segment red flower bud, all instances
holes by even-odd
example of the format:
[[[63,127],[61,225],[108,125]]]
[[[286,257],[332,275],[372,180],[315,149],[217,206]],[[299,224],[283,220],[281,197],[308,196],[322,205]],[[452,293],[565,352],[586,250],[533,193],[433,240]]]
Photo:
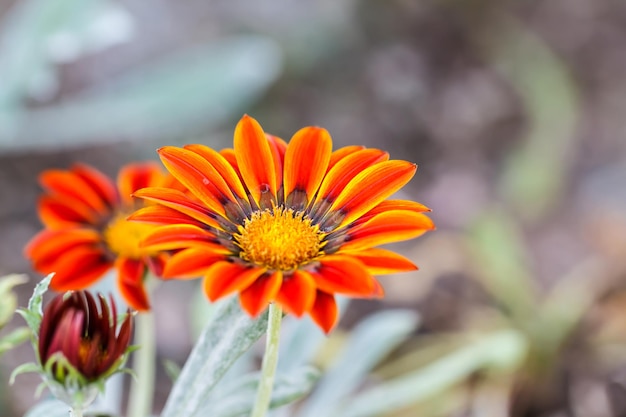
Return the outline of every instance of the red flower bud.
[[[117,331],[117,313],[114,301],[110,300],[111,309],[102,295],[98,294],[98,301],[88,291],[76,291],[65,297],[59,294],[49,303],[44,312],[40,328],[38,350],[40,362],[45,369],[49,360],[62,354],[69,363],[80,373],[88,384],[115,371],[114,366],[119,365],[130,342],[132,327],[130,311]],[[67,371],[58,362],[52,365],[52,377],[61,383],[65,382]]]

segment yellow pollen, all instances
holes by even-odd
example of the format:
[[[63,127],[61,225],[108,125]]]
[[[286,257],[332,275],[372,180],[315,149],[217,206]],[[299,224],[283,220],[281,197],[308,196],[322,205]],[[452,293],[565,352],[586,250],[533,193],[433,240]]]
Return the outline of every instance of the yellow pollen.
[[[285,209],[281,207],[274,207],[273,210],[258,211],[252,214],[251,219],[246,219],[244,225],[239,227],[239,233],[234,235],[237,243],[241,250],[240,257],[249,262],[275,270],[291,271],[313,260],[321,254],[322,242],[324,234],[319,231],[319,226],[311,224],[311,220],[301,212],[296,213],[291,209]]]
[[[144,249],[139,246],[140,241],[151,231],[157,226],[145,223],[131,221],[127,221],[128,213],[121,213],[112,218],[104,230],[103,235],[108,248],[116,255],[126,257],[133,259],[139,259],[145,256],[155,255],[157,251]]]

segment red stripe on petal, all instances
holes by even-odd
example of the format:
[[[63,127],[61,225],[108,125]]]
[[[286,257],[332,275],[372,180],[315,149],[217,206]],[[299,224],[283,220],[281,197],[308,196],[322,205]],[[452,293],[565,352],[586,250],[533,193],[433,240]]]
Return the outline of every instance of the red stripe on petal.
[[[388,243],[401,241],[411,239],[419,236],[426,232],[435,228],[434,224],[431,219],[422,213],[399,210],[394,210],[376,215],[366,222],[358,225],[348,230],[348,241],[341,246],[341,250],[360,250]]]
[[[193,144],[191,145],[186,145],[184,148],[194,152],[201,156],[216,169],[227,185],[228,189],[230,190],[240,198],[247,201],[247,194],[238,174],[230,162],[221,154],[209,147],[199,144]]]
[[[341,250],[340,254],[353,256],[364,264],[369,272],[376,275],[389,274],[393,273],[410,271],[419,269],[410,260],[394,252],[388,250],[377,248],[371,248],[360,251],[345,253]]]
[[[397,191],[411,179],[417,169],[416,165],[405,161],[394,160],[379,163],[363,170],[350,181],[331,206],[329,212],[340,211],[346,214],[339,226],[348,225]]]
[[[345,157],[351,154],[360,150],[365,149],[365,147],[360,145],[353,145],[349,146],[343,147],[332,152],[331,156],[327,170],[330,171],[335,165],[337,163]]]
[[[62,201],[70,200],[78,202],[83,206],[96,213],[105,214],[109,211],[109,207],[108,202],[103,200],[98,191],[94,190],[91,185],[78,175],[70,171],[54,170],[46,170],[39,177],[39,181],[43,187],[49,191],[51,195],[56,197]]]
[[[114,183],[108,176],[96,169],[86,164],[77,163],[71,168],[72,172],[81,178],[97,193],[103,201],[107,203],[110,207],[114,207],[120,203],[120,197],[117,189]]]
[[[285,155],[284,178],[284,188],[286,201],[289,201],[289,197],[292,192],[296,190],[304,191],[309,201],[310,201],[319,187],[326,172],[331,155],[332,145],[332,141],[330,135],[327,130],[317,127],[306,127],[295,133],[288,146]]]
[[[310,311],[310,315],[314,322],[327,334],[334,328],[338,321],[339,314],[337,304],[333,295],[321,291],[317,291],[314,304]]]
[[[138,190],[133,195],[136,197],[165,206],[178,211],[195,219],[209,226],[214,227],[221,228],[218,214],[210,211],[201,205],[193,201],[182,192],[178,190],[166,188],[152,187]],[[226,221],[223,217],[221,221]],[[132,219],[134,215],[129,216]]]
[[[142,208],[133,213],[127,220],[138,221],[157,224],[190,224],[199,227],[205,226],[206,224],[174,209],[164,206],[153,205]]]
[[[333,202],[337,197],[354,177],[367,168],[373,165],[387,160],[389,156],[386,152],[376,149],[362,149],[348,155],[338,162],[327,174],[320,186],[319,192],[316,198],[316,202],[323,200]]]
[[[142,261],[133,259],[123,258],[118,258],[115,265],[118,272],[118,287],[122,296],[133,309],[140,311],[145,311],[150,309],[150,305],[147,292],[144,283],[144,279],[146,271],[146,267]]]
[[[53,270],[47,272],[56,272],[51,282],[51,288],[57,291],[62,291],[79,290],[89,287],[104,275],[112,267],[112,262],[107,259],[104,253],[101,249],[79,246],[65,253],[54,263],[50,266]]]
[[[277,271],[269,275],[262,276],[255,281],[248,287],[240,293],[239,297],[241,306],[250,316],[255,317],[261,313],[276,296],[280,288],[283,279],[281,271]]]
[[[190,190],[192,194],[205,204],[211,210],[221,214],[225,214],[224,203],[227,201],[237,202],[235,198],[227,184],[223,178],[215,168],[205,159],[196,153],[185,149],[169,146],[157,150],[163,163],[171,174]]]
[[[270,145],[271,150],[274,161],[276,176],[277,185],[280,189],[280,186],[283,182],[283,175],[284,159],[287,147],[287,143],[282,139],[276,136],[272,135],[266,133],[266,137]]]
[[[276,200],[277,191],[279,187],[277,182],[274,158],[270,145],[261,127],[257,121],[249,116],[245,115],[236,126],[234,136],[234,147],[238,166],[244,181],[250,193],[259,206],[263,207],[269,204],[266,200]]]
[[[223,248],[216,248],[212,250],[208,248],[197,248],[193,247],[180,251],[175,254],[166,262],[163,274],[163,278],[181,278],[185,279],[192,278],[197,278],[203,275],[211,266],[217,262],[225,260],[227,256],[227,251]]]
[[[314,279],[308,272],[296,270],[291,276],[284,277],[280,290],[276,296],[276,300],[288,313],[293,314],[298,317],[302,316],[306,312],[310,311],[315,300],[316,286]]]
[[[330,293],[339,293],[353,296],[368,297],[372,295],[375,286],[373,278],[367,270],[364,264],[351,256],[337,255],[330,255],[320,259],[320,265],[314,273],[312,274],[318,289]]]
[[[175,225],[167,225],[158,227],[147,235],[140,243],[141,248],[147,248],[151,250],[169,250],[185,248],[194,244],[200,244],[207,247],[213,247],[218,248],[222,246],[215,242],[215,236],[211,233],[197,226],[181,224]]]
[[[223,261],[215,263],[206,272],[203,283],[204,290],[209,300],[214,301],[225,296],[238,291],[242,291],[252,284],[255,280],[266,271],[260,268],[248,267],[233,263]]]
[[[96,224],[101,216],[83,203],[77,200],[66,197],[57,196],[53,197],[44,195],[38,200],[38,211],[40,219],[45,226],[52,229],[60,229],[73,226]]]
[[[64,253],[76,247],[81,246],[93,247],[101,240],[101,236],[97,231],[90,229],[65,229],[61,230],[44,230],[37,234],[26,246],[24,251],[27,258],[32,260],[37,271],[50,272],[50,265],[57,261]]]

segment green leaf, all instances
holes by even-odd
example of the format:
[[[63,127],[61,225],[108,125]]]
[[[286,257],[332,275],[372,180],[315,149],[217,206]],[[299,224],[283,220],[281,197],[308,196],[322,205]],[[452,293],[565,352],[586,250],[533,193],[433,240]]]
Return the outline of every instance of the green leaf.
[[[260,377],[259,372],[243,376],[216,391],[205,401],[205,405],[193,417],[209,416],[214,417],[238,417],[248,416],[252,410]],[[272,409],[288,404],[301,398],[310,391],[320,375],[318,370],[308,365],[292,371],[289,375],[281,374],[277,375],[274,385],[270,407]]]
[[[26,321],[33,334],[37,335],[40,327],[43,311],[42,306],[43,300],[43,296],[48,289],[51,280],[55,273],[51,273],[37,284],[29,301],[27,309],[21,309],[17,311]]]
[[[529,262],[526,258],[526,252],[518,225],[514,221],[505,211],[492,210],[483,214],[472,226],[469,232],[469,240],[468,245],[479,268],[479,279],[485,288],[506,311],[509,315],[520,323],[533,316],[536,311],[533,279],[528,267]]]
[[[240,114],[272,84],[282,70],[282,51],[272,40],[259,36],[242,36],[221,40],[211,44],[185,49],[147,65],[137,68],[68,99],[52,107],[33,109],[23,112],[21,120],[15,122],[12,133],[3,137],[0,131],[0,150],[14,150],[54,148],[58,150],[59,145],[83,145],[88,142],[138,138],[156,140],[183,138],[203,134],[210,128],[227,119]],[[0,127],[4,123],[0,111]]]
[[[418,324],[418,315],[410,310],[396,310],[376,313],[363,320],[354,330],[347,345],[326,374],[321,379],[316,389],[302,408],[299,417],[307,417],[326,416],[330,415],[340,401],[356,390],[373,368],[414,331]]]
[[[173,361],[168,359],[164,359],[162,362],[163,367],[166,374],[170,379],[173,383],[174,382],[179,378],[181,372],[181,368],[178,364]]]
[[[410,405],[423,402],[463,381],[476,371],[487,370],[506,372],[513,372],[522,363],[527,347],[526,340],[517,332],[506,330],[483,336],[473,343],[468,344],[462,348],[415,371],[370,389],[364,391],[352,399],[344,401],[343,407],[338,408],[332,417],[375,417],[403,409]]]
[[[21,327],[14,330],[0,339],[0,355],[9,350],[26,341],[30,338],[31,334],[31,330],[26,327]]]
[[[27,282],[28,278],[24,275],[13,274],[0,278],[0,329],[11,320],[15,312],[17,305],[17,295],[12,290],[14,286]]]
[[[203,401],[237,359],[245,352],[265,333],[267,325],[267,312],[263,314],[257,319],[252,319],[241,310],[237,296],[232,298],[219,307],[212,320],[205,328],[190,355],[181,373],[172,390],[162,413],[160,417],[187,417],[193,415],[202,406]]]
[[[288,373],[310,363],[318,352],[320,348],[327,339],[327,337],[319,327],[307,318],[297,318],[292,316],[288,316],[284,319],[279,355],[278,372]],[[345,311],[350,301],[350,298],[338,296],[337,300],[339,311]]]
[[[69,406],[61,401],[54,399],[49,399],[41,402],[36,405],[27,412],[23,417],[67,417],[69,410]]]

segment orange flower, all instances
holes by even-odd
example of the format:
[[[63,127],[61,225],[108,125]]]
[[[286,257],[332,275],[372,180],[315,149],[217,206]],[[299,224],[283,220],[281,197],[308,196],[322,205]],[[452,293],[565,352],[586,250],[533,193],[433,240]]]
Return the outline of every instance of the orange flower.
[[[148,310],[150,305],[143,281],[148,268],[156,275],[161,275],[166,255],[158,250],[139,248],[139,241],[153,229],[153,225],[126,221],[129,214],[144,205],[142,201],[132,198],[131,194],[139,189],[150,186],[175,186],[175,180],[161,169],[157,163],[138,163],[125,166],[119,173],[117,185],[101,172],[87,165],[77,164],[70,170],[49,170],[42,173],[39,179],[46,192],[39,200],[38,211],[45,228],[30,241],[25,249],[26,257],[32,260],[35,269],[44,274],[56,272],[50,286],[57,291],[81,290],[88,287],[98,280],[113,266],[117,269],[119,290],[130,306],[138,310]]]
[[[310,126],[299,130],[288,145],[277,137],[266,135],[256,120],[245,115],[235,129],[234,148],[217,152],[203,145],[188,145],[183,148],[163,147],[158,151],[162,161],[171,174],[189,189],[194,200],[178,191],[165,188],[146,188],[133,195],[159,204],[145,207],[132,215],[132,219],[162,224],[143,241],[143,248],[153,250],[181,249],[166,263],[163,276],[189,278],[204,275],[204,290],[211,301],[238,291],[242,307],[252,316],[259,314],[272,302],[276,302],[288,312],[298,316],[308,313],[326,333],[335,325],[338,315],[334,294],[342,294],[357,297],[380,297],[384,292],[372,274],[384,274],[417,269],[412,262],[397,254],[374,246],[414,238],[435,227],[433,223],[423,212],[429,209],[418,203],[401,200],[385,200],[410,180],[416,171],[416,165],[405,161],[388,160],[388,154],[380,150],[351,146],[332,151],[331,137],[325,129]]]

